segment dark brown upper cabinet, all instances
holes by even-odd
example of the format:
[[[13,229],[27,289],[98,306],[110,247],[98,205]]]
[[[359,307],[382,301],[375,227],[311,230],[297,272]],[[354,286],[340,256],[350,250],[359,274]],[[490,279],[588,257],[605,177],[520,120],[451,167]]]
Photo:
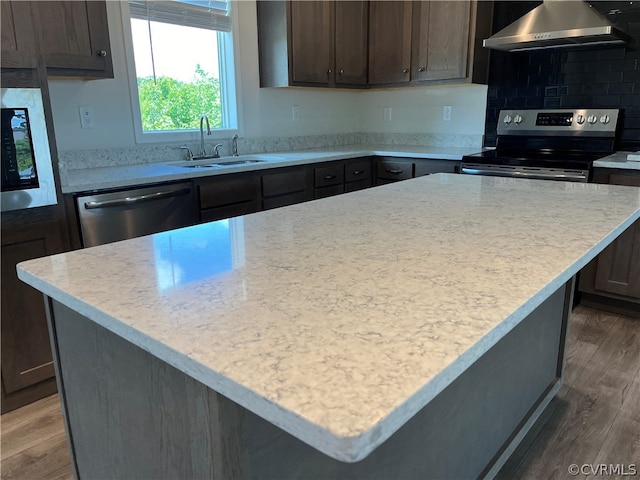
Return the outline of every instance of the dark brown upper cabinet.
[[[433,80],[462,79],[467,76],[468,67],[471,12],[471,1],[437,1],[433,2],[414,2],[411,79],[416,81]]]
[[[284,86],[371,87],[425,85],[437,83],[487,83],[488,51],[482,47],[482,40],[490,35],[493,10],[493,2],[471,0],[467,1],[340,1],[327,0],[323,1],[258,1],[258,28],[261,87]]]
[[[31,2],[9,1],[2,1],[0,4],[0,16],[1,52],[0,56],[2,68],[36,68],[38,63],[31,6]]]
[[[368,1],[307,1],[257,1],[259,54],[260,62],[260,83],[262,87],[289,86],[318,86],[322,87],[345,86],[367,86]]]
[[[372,1],[370,5],[369,30],[370,34],[369,41],[369,84],[374,85],[400,83],[406,83],[410,81],[412,34],[413,1]]]
[[[354,85],[363,86],[367,85],[368,49],[368,21],[369,3],[365,1],[335,1],[335,84],[340,85]]]
[[[424,84],[450,81],[486,83],[488,55],[480,42],[490,34],[492,11],[491,2],[462,1],[373,1],[370,5],[369,72],[369,85],[399,85]]]
[[[113,70],[105,1],[40,1],[31,3],[34,16],[35,31],[40,33],[40,40],[48,75],[55,76],[93,78],[113,78]]]

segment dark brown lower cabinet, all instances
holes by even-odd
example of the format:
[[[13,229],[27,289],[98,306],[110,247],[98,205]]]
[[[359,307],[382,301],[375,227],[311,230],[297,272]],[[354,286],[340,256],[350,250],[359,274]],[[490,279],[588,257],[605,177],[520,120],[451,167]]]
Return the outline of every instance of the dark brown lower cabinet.
[[[259,172],[250,172],[245,174],[220,175],[194,181],[197,187],[200,209],[200,220],[204,222],[213,221],[256,212],[262,209],[261,194],[261,181]]]
[[[584,305],[640,318],[640,219],[633,224],[598,256],[580,272],[579,289],[581,296],[581,301]],[[640,187],[640,171],[609,169],[595,169],[593,182]]]
[[[376,161],[376,184],[378,185],[397,181],[410,179],[414,177],[414,162],[409,159],[401,159],[385,157],[379,157]]]
[[[271,173],[263,173],[262,181],[263,208],[268,209],[280,207],[302,202],[308,201],[313,199],[314,180],[313,175],[313,169],[308,166],[302,166],[286,167],[275,171]]]
[[[459,173],[460,161],[441,159],[417,158],[409,158],[387,157],[381,156],[376,159],[376,185],[379,185],[437,173]]]
[[[332,163],[314,167],[314,198],[322,198],[344,193],[344,166],[342,162],[332,162]]]
[[[47,322],[42,294],[18,279],[16,271],[16,264],[26,260],[56,254],[65,250],[62,230],[64,226],[60,221],[53,220],[45,222],[2,228],[1,263],[1,308],[2,412],[4,413],[36,399],[56,391],[55,376],[49,338]]]

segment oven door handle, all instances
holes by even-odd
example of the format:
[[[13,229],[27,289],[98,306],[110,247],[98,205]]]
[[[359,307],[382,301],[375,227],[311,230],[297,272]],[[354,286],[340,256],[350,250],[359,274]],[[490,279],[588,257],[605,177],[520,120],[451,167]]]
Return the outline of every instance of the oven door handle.
[[[489,169],[482,169],[463,166],[461,169],[461,173],[475,175],[503,176],[515,178],[533,178],[555,180],[560,180],[564,179],[569,180],[586,180],[587,176],[581,172],[547,173],[541,173],[517,171],[515,170],[509,172]]]

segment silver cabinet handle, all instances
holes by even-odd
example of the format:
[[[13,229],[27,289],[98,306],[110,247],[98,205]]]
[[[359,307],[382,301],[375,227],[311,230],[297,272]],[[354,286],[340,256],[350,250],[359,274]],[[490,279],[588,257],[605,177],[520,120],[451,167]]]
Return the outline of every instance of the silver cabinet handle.
[[[408,69],[404,69],[403,68],[402,73],[407,73],[410,71]]]
[[[325,180],[329,180],[333,179],[337,177],[337,175],[325,175],[324,178]]]
[[[355,170],[351,173],[354,175],[359,175],[364,173],[364,170]]]
[[[97,50],[97,55],[101,57],[105,57],[107,56],[107,52],[104,50],[99,50],[98,52]]]
[[[387,169],[386,172],[388,173],[395,174],[399,174],[403,173],[403,170],[399,169]]]
[[[424,67],[419,67],[418,70],[418,72],[422,72],[426,71],[426,68]]]
[[[190,193],[192,189],[186,188],[175,190],[176,191],[158,192],[131,197],[120,198],[111,200],[85,202],[84,207],[89,210],[90,209],[105,208],[129,205],[172,197]]]

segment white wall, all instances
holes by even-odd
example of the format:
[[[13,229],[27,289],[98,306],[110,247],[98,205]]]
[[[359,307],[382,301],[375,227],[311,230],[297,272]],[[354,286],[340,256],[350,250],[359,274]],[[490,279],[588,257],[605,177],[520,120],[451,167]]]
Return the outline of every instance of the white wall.
[[[400,133],[467,134],[483,135],[484,127],[487,89],[487,85],[458,85],[456,86],[428,87],[414,87],[369,91],[365,92],[360,107],[361,116],[360,129],[365,132]],[[451,119],[447,121],[443,120],[443,106],[451,106]],[[384,111],[385,107],[391,107],[391,121],[384,121]]]
[[[299,88],[259,89],[256,13],[254,0],[234,2],[234,8],[238,9],[239,91],[241,102],[241,135],[245,137],[310,135],[356,132],[482,134],[484,129],[484,113],[486,105],[486,86],[428,87],[363,91]],[[85,81],[67,80],[50,80],[50,88],[56,138],[59,150],[69,150],[135,146],[135,141],[127,72],[120,5],[118,1],[107,1],[107,7],[115,79]],[[95,129],[80,129],[78,106],[93,107]],[[451,122],[442,121],[442,105],[453,105],[453,113]],[[392,117],[390,122],[383,121],[383,107],[392,107]],[[292,122],[291,109],[294,105],[300,108],[300,120]]]

